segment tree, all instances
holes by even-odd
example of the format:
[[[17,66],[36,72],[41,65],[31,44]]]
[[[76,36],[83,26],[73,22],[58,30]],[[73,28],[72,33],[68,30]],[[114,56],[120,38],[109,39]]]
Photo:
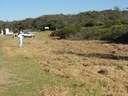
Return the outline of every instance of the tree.
[[[115,6],[114,9],[115,10],[119,11],[121,9],[117,6]]]

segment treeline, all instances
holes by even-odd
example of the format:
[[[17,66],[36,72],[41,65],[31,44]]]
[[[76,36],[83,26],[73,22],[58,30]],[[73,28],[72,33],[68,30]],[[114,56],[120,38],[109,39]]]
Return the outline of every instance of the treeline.
[[[11,29],[12,29],[13,32],[18,32],[16,31],[22,29],[24,30],[28,29],[30,30],[43,31],[45,26],[51,28],[49,29],[55,31],[50,35],[53,36],[59,36],[60,38],[85,39],[110,39],[118,37],[119,36],[115,35],[116,33],[120,35],[128,31],[128,11],[126,10],[121,10],[117,8],[113,9],[115,10],[109,9],[111,10],[96,11],[92,11],[82,12],[78,14],[73,14],[63,15],[65,14],[47,15],[41,16],[37,18],[28,18],[24,20],[19,21],[7,22],[0,22],[0,29],[3,28],[7,27]]]

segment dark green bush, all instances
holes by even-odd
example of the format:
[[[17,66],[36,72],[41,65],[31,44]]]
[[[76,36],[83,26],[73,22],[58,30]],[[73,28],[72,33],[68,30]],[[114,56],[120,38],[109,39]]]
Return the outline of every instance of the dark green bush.
[[[73,36],[77,33],[80,32],[81,28],[80,25],[76,24],[72,24],[72,25],[65,26],[64,28],[53,32],[51,35],[52,36],[59,36],[60,38],[64,38],[65,39],[69,38]]]
[[[83,39],[81,40],[85,39],[88,40],[86,39],[99,40],[112,40],[124,34],[128,31],[128,25],[115,25],[108,27],[104,26],[100,26],[90,27],[82,28],[78,25],[74,24],[73,25],[67,26],[63,29],[56,31],[55,31],[50,35],[55,36],[59,36],[60,38],[71,39],[75,39],[79,40]]]
[[[128,28],[128,26],[126,25],[113,25],[115,26],[107,27],[99,27],[87,28],[83,30],[84,31],[80,33],[83,33],[80,35],[84,35],[84,39],[90,39],[105,40],[112,40],[122,35],[126,32],[127,32]]]
[[[96,26],[96,22],[93,20],[90,21],[85,24],[85,27],[91,27]]]

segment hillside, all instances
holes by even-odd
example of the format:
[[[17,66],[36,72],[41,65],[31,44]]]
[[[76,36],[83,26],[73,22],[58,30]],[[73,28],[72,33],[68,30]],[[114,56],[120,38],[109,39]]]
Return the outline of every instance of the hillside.
[[[0,22],[0,29],[6,28],[10,28],[12,31],[17,32],[15,31],[23,29],[26,30],[26,29],[33,30],[44,30],[44,27],[47,26],[51,29],[49,30],[54,30],[64,28],[64,26],[70,25],[72,24],[76,24],[76,23],[83,27],[87,27],[100,26],[104,26],[119,25],[123,25],[128,24],[128,10],[119,10],[107,9],[109,10],[97,11],[93,11],[81,12],[77,14],[59,14],[47,15],[43,15],[37,18],[27,18],[24,20],[8,22]]]
[[[0,95],[3,96],[41,96],[49,96],[47,95],[54,96],[128,96],[128,80],[127,82],[128,76],[128,45],[121,44],[107,43],[106,41],[90,40],[81,41],[65,40],[58,40],[54,38],[49,37],[50,32],[44,32],[42,33],[35,33],[36,37],[32,39],[26,37],[23,41],[23,48],[18,48],[18,40],[13,38],[7,37],[0,37],[1,43],[2,44],[1,48],[2,54],[0,58],[1,62],[5,62],[1,60],[6,58],[6,64],[0,63],[0,67],[1,66],[7,70],[8,74],[10,74],[8,78],[4,79],[10,82],[2,83],[3,86],[0,89]],[[18,88],[15,90],[12,88]]]

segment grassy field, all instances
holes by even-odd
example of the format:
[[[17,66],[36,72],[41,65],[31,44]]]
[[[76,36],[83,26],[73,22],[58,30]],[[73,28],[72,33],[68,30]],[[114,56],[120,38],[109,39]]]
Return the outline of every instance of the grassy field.
[[[36,37],[34,38],[24,38],[23,43],[23,48],[19,48],[17,38],[5,37],[0,36],[0,92],[0,96],[128,96],[128,45],[118,44],[109,44],[105,42],[101,41],[78,41],[62,40],[58,40],[54,38],[49,37],[50,32],[42,32],[40,33],[35,33]]]

